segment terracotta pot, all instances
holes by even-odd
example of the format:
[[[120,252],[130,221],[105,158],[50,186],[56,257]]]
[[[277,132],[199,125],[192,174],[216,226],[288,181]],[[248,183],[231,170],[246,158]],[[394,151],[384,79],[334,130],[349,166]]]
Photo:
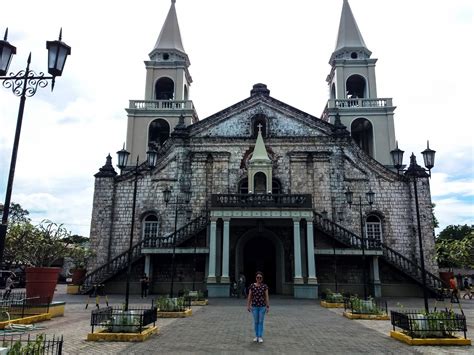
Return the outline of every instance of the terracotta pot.
[[[72,274],[72,284],[75,285],[80,285],[83,283],[86,273],[86,269],[75,269]]]
[[[445,287],[449,288],[450,282],[450,278],[455,275],[454,274],[453,272],[439,272],[440,277],[443,282],[444,282],[445,286]]]
[[[57,284],[59,273],[61,270],[61,268],[49,267],[31,267],[26,269],[26,294],[28,298],[33,297],[47,298],[51,301],[53,298],[55,289]]]

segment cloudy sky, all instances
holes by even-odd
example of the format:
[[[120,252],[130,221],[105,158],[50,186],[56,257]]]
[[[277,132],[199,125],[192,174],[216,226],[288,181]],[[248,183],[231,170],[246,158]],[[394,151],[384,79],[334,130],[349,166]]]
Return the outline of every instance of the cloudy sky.
[[[93,176],[104,163],[108,152],[115,158],[125,139],[126,125],[126,108],[130,99],[144,99],[145,68],[143,62],[153,48],[170,5],[170,0],[100,1],[84,0],[80,2],[17,0],[2,3],[1,34],[9,26],[9,42],[18,48],[10,69],[15,72],[24,68],[28,54],[32,51],[32,70],[41,71],[46,69],[45,41],[57,39],[59,28],[63,26],[63,40],[72,47],[72,54],[68,59],[63,77],[57,79],[55,90],[42,89],[32,98],[27,98],[12,199],[30,211],[33,221],[38,222],[45,218],[64,224],[75,234],[89,235],[94,180]],[[408,154],[414,151],[421,162],[427,139],[437,155],[431,183],[436,215],[442,227],[451,224],[474,224],[474,117],[470,92],[474,79],[472,63],[474,28],[473,22],[474,4],[473,0],[349,0],[367,46],[379,60],[376,68],[379,97],[392,97],[396,106],[395,125],[399,146]],[[253,84],[260,82],[267,84],[273,97],[319,117],[329,96],[325,79],[330,70],[328,62],[335,45],[342,0],[178,0],[176,5],[184,47],[192,63],[190,71],[194,81],[191,88],[191,96],[201,120],[247,97]],[[0,200],[4,199],[19,101],[9,90],[0,86]]]

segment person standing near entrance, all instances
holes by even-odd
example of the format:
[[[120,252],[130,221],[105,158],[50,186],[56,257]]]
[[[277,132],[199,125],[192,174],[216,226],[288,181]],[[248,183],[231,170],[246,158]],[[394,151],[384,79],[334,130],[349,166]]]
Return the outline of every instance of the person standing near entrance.
[[[263,273],[259,271],[256,274],[256,282],[251,284],[249,288],[248,296],[247,301],[247,310],[253,314],[254,322],[255,335],[254,342],[263,343],[263,339],[264,323],[265,314],[269,312],[269,299],[268,286],[263,283]]]
[[[148,276],[145,274],[144,273],[141,279],[140,278],[141,286],[141,298],[146,297],[148,296],[149,280]]]

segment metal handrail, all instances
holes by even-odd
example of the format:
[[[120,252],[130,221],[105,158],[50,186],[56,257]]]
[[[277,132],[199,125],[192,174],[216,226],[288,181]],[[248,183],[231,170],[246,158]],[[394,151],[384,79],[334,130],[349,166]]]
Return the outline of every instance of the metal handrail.
[[[207,225],[209,218],[207,211],[206,212],[192,220],[188,223],[176,231],[165,238],[149,237],[143,239],[133,245],[131,251],[132,252],[131,259],[132,264],[142,256],[141,251],[143,247],[152,247],[154,248],[173,247],[174,234],[176,233],[176,246],[181,244],[202,230]],[[81,286],[81,292],[85,293],[91,290],[94,284],[102,283],[114,275],[128,266],[128,249],[112,259],[108,262],[100,266],[86,275],[83,283]]]

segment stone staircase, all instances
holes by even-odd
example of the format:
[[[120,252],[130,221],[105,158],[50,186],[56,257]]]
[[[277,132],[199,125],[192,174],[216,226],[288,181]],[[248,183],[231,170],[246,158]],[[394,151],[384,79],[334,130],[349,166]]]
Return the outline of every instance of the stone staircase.
[[[131,260],[132,264],[138,261],[143,257],[142,248],[172,248],[174,245],[179,246],[206,228],[209,222],[209,216],[205,211],[202,214],[165,238],[146,238],[133,245],[131,252]],[[380,250],[385,261],[409,277],[417,283],[423,285],[421,268],[418,264],[390,247],[376,240],[366,239],[364,242],[365,250]],[[91,291],[95,285],[102,284],[127,268],[128,264],[128,250],[116,256],[107,263],[99,267],[86,275],[84,282],[80,289],[81,293],[85,294]],[[362,238],[358,235],[352,232],[338,224],[329,220],[315,211],[313,221],[315,227],[330,237],[349,248],[358,249],[362,249]],[[438,294],[440,289],[444,286],[443,281],[433,274],[425,270],[426,284],[428,289],[434,294]]]
[[[365,239],[365,250],[381,250],[384,260],[420,285],[423,285],[421,266],[407,257],[396,251],[392,248],[383,243],[381,243],[377,240]],[[362,249],[362,238],[356,234],[329,220],[318,213],[314,211],[314,218],[313,222],[316,228],[322,231],[327,235],[348,247],[358,249]],[[440,278],[426,270],[425,269],[426,286],[434,295],[438,295],[441,289],[445,287],[444,283]]]
[[[202,214],[165,238],[157,237],[152,237],[143,239],[132,246],[131,253],[131,260],[132,264],[138,261],[143,257],[142,248],[171,248],[175,244],[177,247],[206,228],[209,220],[207,213]],[[97,268],[86,275],[83,283],[80,288],[80,291],[83,295],[89,293],[95,285],[103,284],[114,276],[128,267],[128,249],[112,259],[107,263]]]

